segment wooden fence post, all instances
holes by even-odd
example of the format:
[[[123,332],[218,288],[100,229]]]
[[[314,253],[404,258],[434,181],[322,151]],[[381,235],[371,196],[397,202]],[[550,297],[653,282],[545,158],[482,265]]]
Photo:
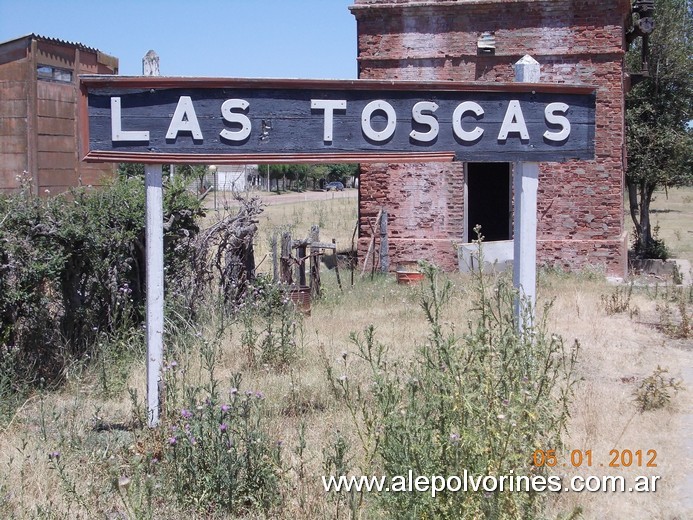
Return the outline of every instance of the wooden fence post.
[[[387,274],[389,271],[389,265],[390,267],[389,258],[388,233],[388,221],[387,223],[388,215],[387,210],[383,208],[382,211],[380,221],[380,272]]]
[[[282,233],[281,244],[280,269],[280,282],[288,285],[292,284],[291,260],[292,256],[292,238],[289,232]]]

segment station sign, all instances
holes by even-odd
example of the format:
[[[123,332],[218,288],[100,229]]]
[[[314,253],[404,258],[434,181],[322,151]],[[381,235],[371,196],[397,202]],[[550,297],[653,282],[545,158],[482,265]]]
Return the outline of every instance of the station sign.
[[[330,81],[309,80],[81,76],[82,150],[86,161],[209,164],[287,163],[476,161],[495,162],[529,161],[548,162],[594,158],[595,110],[596,95],[594,87],[546,84],[506,83],[402,82],[361,80]]]

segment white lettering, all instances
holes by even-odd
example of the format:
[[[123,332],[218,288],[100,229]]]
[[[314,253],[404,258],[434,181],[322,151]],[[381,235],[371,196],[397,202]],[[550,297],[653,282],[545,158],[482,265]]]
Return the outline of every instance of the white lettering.
[[[519,100],[510,100],[497,140],[502,142],[506,141],[510,133],[518,133],[521,140],[529,140],[529,135],[520,104]]]
[[[172,140],[176,140],[179,132],[191,132],[193,140],[203,140],[203,136],[195,112],[191,97],[187,96],[181,96],[178,103],[166,135],[166,139]]]
[[[121,97],[111,97],[111,119],[112,141],[115,142],[149,142],[149,131],[122,131],[121,114]]]
[[[376,100],[367,104],[362,111],[362,130],[366,137],[374,141],[381,142],[385,141],[393,135],[396,129],[396,114],[394,108],[388,102],[381,100]],[[381,111],[385,113],[387,120],[386,126],[383,130],[379,131],[374,130],[371,125],[371,119],[373,112]]]
[[[238,142],[247,139],[250,134],[252,125],[250,120],[245,114],[237,112],[233,112],[234,109],[239,109],[243,111],[248,110],[249,104],[246,100],[240,99],[227,99],[221,106],[222,117],[226,122],[240,124],[241,128],[238,130],[232,131],[228,129],[224,129],[220,132],[220,136],[225,140]]]
[[[465,142],[474,142],[481,138],[484,132],[484,130],[477,125],[473,130],[469,131],[464,130],[462,126],[462,119],[466,114],[471,112],[473,114],[479,119],[484,116],[484,111],[482,107],[475,102],[470,101],[466,101],[459,104],[453,113],[452,123],[455,135],[461,140]]]
[[[324,110],[324,119],[323,142],[333,142],[333,118],[334,110],[346,110],[347,106],[347,100],[311,100],[311,109],[320,109]]]
[[[558,115],[557,113],[565,114],[569,109],[569,105],[559,102],[548,104],[545,109],[545,119],[548,124],[561,126],[561,130],[553,132],[548,130],[542,135],[548,140],[558,142],[565,141],[569,137],[571,130],[571,125],[569,120],[563,115]]]
[[[415,122],[429,127],[428,132],[420,132],[416,130],[412,130],[409,135],[412,139],[423,142],[431,142],[437,138],[439,131],[439,123],[435,116],[431,114],[424,114],[423,111],[434,112],[440,107],[434,102],[420,101],[415,104],[412,109],[412,117]]]

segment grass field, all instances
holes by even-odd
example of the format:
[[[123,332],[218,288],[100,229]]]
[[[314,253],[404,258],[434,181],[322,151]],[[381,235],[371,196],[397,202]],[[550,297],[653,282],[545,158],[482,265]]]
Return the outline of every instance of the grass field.
[[[659,226],[659,237],[663,239],[669,248],[673,258],[681,258],[693,262],[693,188],[679,188],[665,191],[661,190],[655,193],[655,199],[653,203],[652,219],[653,225]]]
[[[693,339],[681,333],[681,309],[691,314],[691,293],[664,286],[643,288],[610,285],[593,273],[540,272],[538,286],[539,303],[553,302],[548,315],[549,328],[570,343],[576,339],[582,345],[577,369],[581,379],[571,406],[571,417],[558,464],[551,472],[568,477],[579,475],[661,476],[656,493],[552,493],[547,510],[547,518],[575,518],[684,519],[693,516],[690,494],[686,502],[686,475],[691,475],[690,434],[684,423],[693,406],[693,389],[689,386],[672,395],[670,403],[659,410],[639,412],[633,393],[659,366],[669,370],[668,376],[681,380],[687,367],[693,366]],[[355,285],[339,290],[333,272],[323,271],[324,294],[296,329],[297,358],[279,369],[251,361],[241,346],[242,326],[231,326],[218,338],[218,322],[200,323],[191,333],[170,334],[168,360],[185,367],[186,382],[205,384],[204,352],[195,346],[183,350],[182,337],[205,338],[216,345],[215,376],[226,389],[234,372],[243,373],[243,388],[263,392],[264,414],[272,438],[280,440],[285,458],[281,509],[269,514],[275,518],[351,518],[348,506],[323,491],[320,476],[325,474],[326,457],[338,432],[347,441],[350,474],[368,471],[352,416],[331,394],[324,363],[338,368],[354,359],[355,348],[348,336],[374,324],[378,340],[389,347],[390,358],[406,363],[427,339],[428,329],[419,305],[419,287],[397,285],[393,277],[355,277]],[[60,389],[35,393],[0,428],[0,518],[195,518],[161,489],[158,470],[147,461],[147,450],[169,434],[157,435],[131,421],[145,394],[145,359],[119,360],[116,355],[87,366],[75,366]],[[356,216],[356,198],[269,206],[260,221],[255,253],[259,262],[266,256],[272,234],[289,228],[296,237],[306,236],[311,224],[320,225],[323,242],[335,238],[340,249],[349,249]],[[655,204],[660,233],[676,256],[693,260],[693,190],[670,190],[668,201],[662,193]],[[444,315],[445,326],[464,330],[471,305],[469,277],[453,273],[454,293]],[[644,467],[646,462],[610,467],[613,452],[656,450],[656,467]],[[592,453],[592,466],[573,467],[568,455],[574,450]],[[382,518],[370,497],[366,496],[358,510],[360,518]],[[139,400],[134,404],[128,389],[136,391]],[[270,260],[265,259],[260,270],[269,270]],[[342,370],[358,370],[356,362]]]

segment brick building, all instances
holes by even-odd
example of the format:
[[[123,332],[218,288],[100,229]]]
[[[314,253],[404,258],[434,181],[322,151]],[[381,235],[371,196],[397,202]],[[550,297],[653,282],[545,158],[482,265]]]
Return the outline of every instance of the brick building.
[[[16,177],[26,171],[31,180],[33,193],[60,193],[72,186],[101,184],[104,178],[114,174],[113,164],[82,163],[78,154],[77,137],[77,101],[79,94],[78,74],[118,74],[118,59],[83,45],[40,36],[32,34],[0,44],[0,193],[15,191],[20,185]]]
[[[627,264],[627,234],[624,228],[623,181],[625,160],[624,113],[626,31],[630,24],[631,12],[629,0],[357,0],[350,8],[358,23],[358,77],[365,79],[432,80],[498,82],[513,82],[513,64],[528,53],[541,64],[541,82],[596,85],[597,89],[596,130],[596,160],[541,164],[538,204],[538,262],[574,269],[590,266],[602,266],[608,274],[624,276]],[[361,166],[359,252],[364,255],[370,241],[370,224],[382,206],[387,209],[390,263],[393,268],[400,262],[427,258],[448,269],[457,268],[457,244],[474,240],[473,227],[479,222],[487,240],[512,240],[512,165],[508,163],[432,163],[428,164],[378,164]]]

